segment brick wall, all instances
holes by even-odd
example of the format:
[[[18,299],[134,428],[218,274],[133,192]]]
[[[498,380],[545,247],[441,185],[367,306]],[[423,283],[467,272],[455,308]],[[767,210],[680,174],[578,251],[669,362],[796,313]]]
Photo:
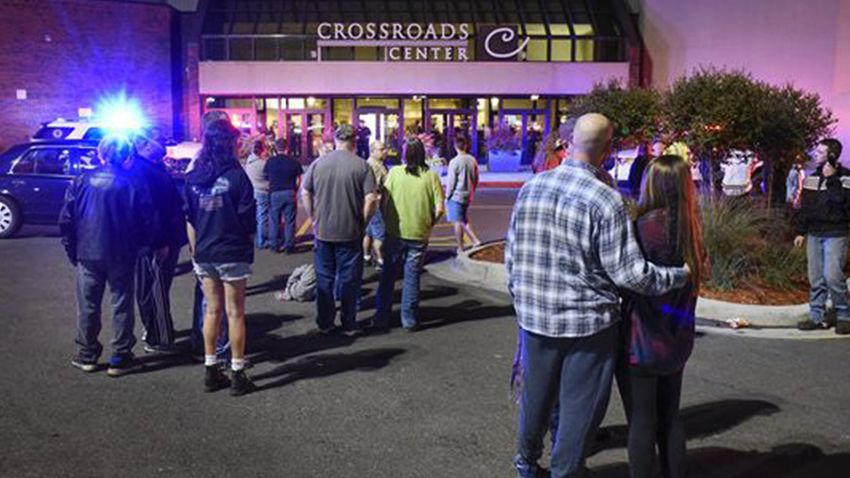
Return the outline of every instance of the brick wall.
[[[0,150],[27,140],[40,123],[60,117],[75,119],[80,107],[94,107],[98,98],[124,89],[128,95],[138,99],[150,119],[166,131],[171,131],[173,119],[171,53],[171,10],[168,6],[96,0],[0,0]],[[27,100],[15,99],[18,89],[26,89]]]

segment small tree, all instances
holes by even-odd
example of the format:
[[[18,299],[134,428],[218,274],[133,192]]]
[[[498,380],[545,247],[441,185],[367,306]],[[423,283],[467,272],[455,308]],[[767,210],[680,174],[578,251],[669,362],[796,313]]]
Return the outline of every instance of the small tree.
[[[765,84],[760,84],[764,90],[760,113],[759,128],[757,132],[754,145],[769,167],[768,188],[768,207],[773,200],[775,191],[784,190],[784,179],[792,164],[805,161],[807,152],[819,140],[831,134],[836,121],[830,110],[823,108],[820,97],[816,94],[807,93],[792,86],[776,87]]]
[[[638,88],[624,88],[619,80],[614,79],[605,84],[597,83],[590,93],[575,100],[570,107],[569,116],[575,118],[588,113],[601,113],[611,120],[613,124],[615,149],[647,142],[657,134],[659,127],[659,122],[662,118],[662,96],[657,90]]]

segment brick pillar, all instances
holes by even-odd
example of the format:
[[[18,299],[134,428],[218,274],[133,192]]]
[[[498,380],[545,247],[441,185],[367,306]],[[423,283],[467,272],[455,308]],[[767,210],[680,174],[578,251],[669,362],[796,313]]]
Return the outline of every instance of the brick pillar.
[[[201,139],[201,119],[202,109],[199,86],[199,44],[196,42],[191,42],[187,44],[187,50],[184,81],[185,85],[184,112],[184,130],[189,132],[185,140]]]

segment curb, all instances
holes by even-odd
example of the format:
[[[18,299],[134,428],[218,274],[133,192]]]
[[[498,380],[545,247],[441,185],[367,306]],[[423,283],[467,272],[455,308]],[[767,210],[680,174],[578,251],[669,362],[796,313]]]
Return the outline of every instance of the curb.
[[[702,330],[729,330],[734,335],[748,334],[752,331],[759,330],[761,336],[779,338],[827,338],[817,333],[797,333],[796,325],[799,320],[806,317],[808,312],[808,304],[781,306],[766,306],[730,303],[701,297],[698,301],[696,314],[699,319],[706,319],[723,323],[728,320],[744,318],[752,324],[753,328],[741,329],[727,329],[723,327],[700,325]],[[502,293],[507,295],[507,274],[503,264],[487,263],[470,259],[471,254],[499,242],[486,244],[470,250],[454,258],[428,266],[429,272],[443,280],[467,284]],[[785,335],[782,337],[775,337],[775,333],[768,333],[768,328]],[[830,331],[823,331],[833,337],[837,337]],[[788,334],[789,329],[793,330],[793,337]]]

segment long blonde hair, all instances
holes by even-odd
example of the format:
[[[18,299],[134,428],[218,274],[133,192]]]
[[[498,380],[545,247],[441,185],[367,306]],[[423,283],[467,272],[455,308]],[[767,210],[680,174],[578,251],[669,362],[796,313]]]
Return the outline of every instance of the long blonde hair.
[[[678,252],[691,269],[691,276],[696,290],[699,290],[700,282],[705,274],[705,261],[706,257],[698,208],[697,196],[688,162],[679,156],[671,155],[663,155],[650,163],[643,180],[637,210],[638,217],[657,209],[664,209],[667,213],[669,227],[668,231],[669,237],[674,243]]]

